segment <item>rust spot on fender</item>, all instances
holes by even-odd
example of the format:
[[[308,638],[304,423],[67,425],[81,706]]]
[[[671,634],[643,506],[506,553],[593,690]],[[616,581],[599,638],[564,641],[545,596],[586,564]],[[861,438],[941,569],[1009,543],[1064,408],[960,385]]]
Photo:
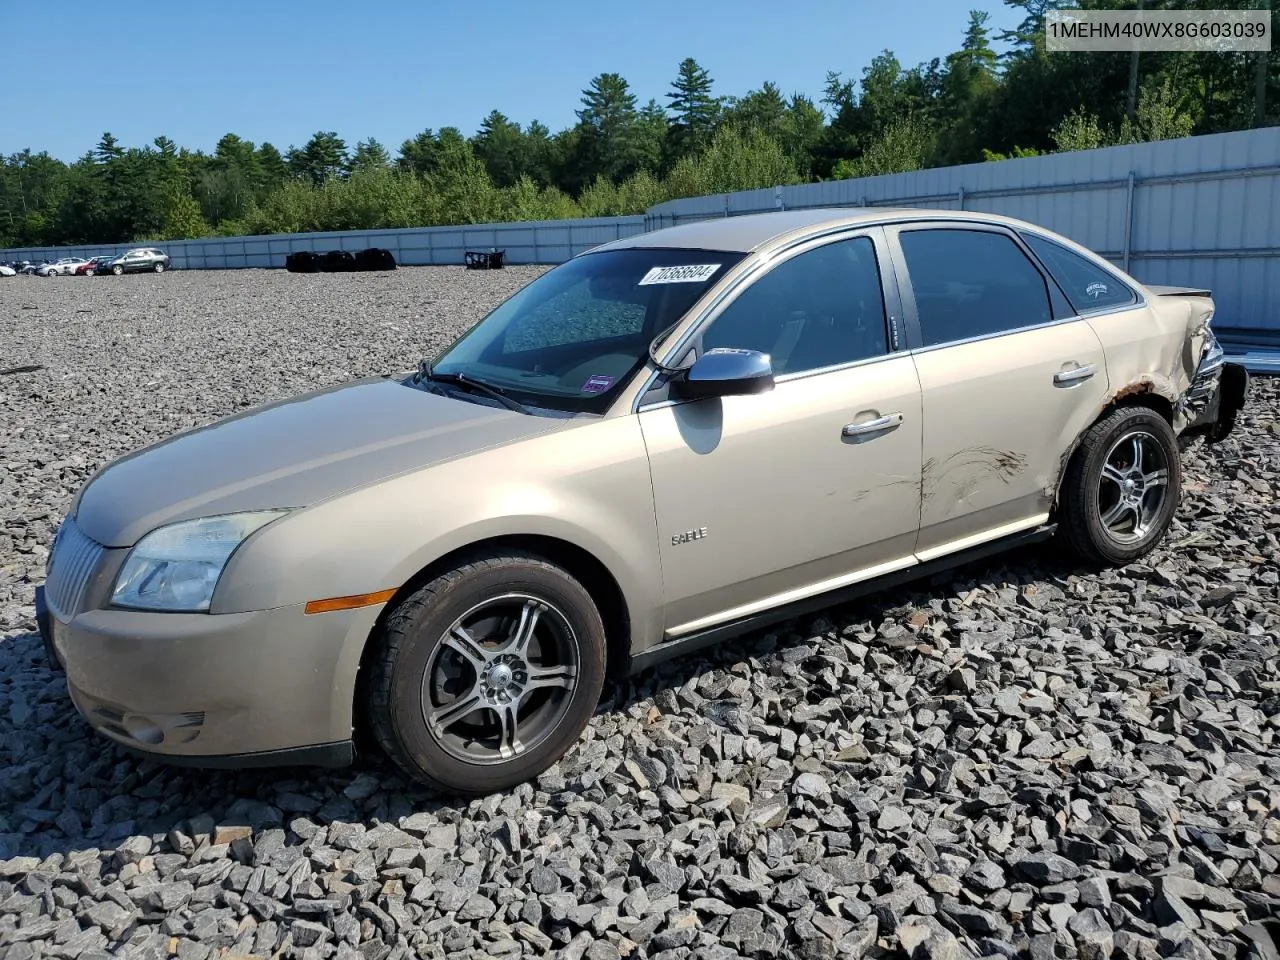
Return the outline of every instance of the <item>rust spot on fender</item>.
[[[1111,398],[1111,402],[1117,402],[1128,397],[1152,393],[1156,392],[1155,384],[1150,378],[1143,378],[1138,381],[1128,385],[1117,391]]]

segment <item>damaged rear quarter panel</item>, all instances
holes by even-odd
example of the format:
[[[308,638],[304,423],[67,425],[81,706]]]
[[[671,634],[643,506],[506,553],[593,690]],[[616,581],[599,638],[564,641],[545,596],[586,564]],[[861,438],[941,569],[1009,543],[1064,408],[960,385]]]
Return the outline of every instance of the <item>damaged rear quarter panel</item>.
[[[1210,298],[1194,296],[1157,296],[1147,293],[1147,304],[1128,310],[1091,316],[1086,319],[1103,345],[1112,393],[1104,406],[1143,393],[1156,394],[1177,410],[1179,399],[1190,385],[1199,361],[1213,307]],[[1174,429],[1179,432],[1186,425],[1175,420]]]

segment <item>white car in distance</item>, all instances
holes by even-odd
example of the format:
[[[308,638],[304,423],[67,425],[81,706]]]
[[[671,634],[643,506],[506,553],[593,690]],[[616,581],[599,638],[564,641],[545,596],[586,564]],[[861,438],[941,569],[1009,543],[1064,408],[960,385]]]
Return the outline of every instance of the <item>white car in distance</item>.
[[[51,263],[44,264],[36,270],[37,276],[48,277],[73,274],[76,268],[86,262],[86,258],[72,257],[66,257]]]

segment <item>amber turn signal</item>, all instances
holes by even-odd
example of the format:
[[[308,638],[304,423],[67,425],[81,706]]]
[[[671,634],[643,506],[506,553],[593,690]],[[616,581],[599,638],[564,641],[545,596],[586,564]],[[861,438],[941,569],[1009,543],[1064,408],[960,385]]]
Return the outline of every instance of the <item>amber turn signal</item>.
[[[388,589],[379,592],[309,601],[304,609],[304,614],[314,614],[359,608],[384,603],[392,598],[395,593],[395,589]]]

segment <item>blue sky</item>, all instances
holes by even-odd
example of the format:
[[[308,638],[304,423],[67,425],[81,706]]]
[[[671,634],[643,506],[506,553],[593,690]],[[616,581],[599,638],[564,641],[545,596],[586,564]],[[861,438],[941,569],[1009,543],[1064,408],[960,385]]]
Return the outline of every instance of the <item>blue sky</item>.
[[[390,0],[365,6],[360,0],[195,0],[187,2],[132,5],[123,17],[106,8],[80,12],[51,8],[48,18],[28,4],[20,15],[5,17],[0,42],[0,85],[8,101],[0,117],[0,154],[28,147],[71,161],[85,152],[109,129],[124,145],[143,145],[161,133],[190,148],[210,150],[226,131],[258,143],[268,139],[283,151],[321,129],[334,130],[349,143],[375,136],[394,153],[402,141],[426,127],[456,126],[470,135],[489,111],[496,108],[522,124],[537,118],[555,131],[572,123],[583,87],[599,72],[619,72],[627,79],[640,102],[665,94],[681,59],[691,55],[711,71],[718,94],[741,94],[771,79],[784,90],[819,98],[828,68],[854,76],[882,49],[889,48],[908,66],[958,48],[972,7],[990,11],[993,35],[1021,19],[1000,0],[735,0],[571,0],[447,2],[440,0]]]

